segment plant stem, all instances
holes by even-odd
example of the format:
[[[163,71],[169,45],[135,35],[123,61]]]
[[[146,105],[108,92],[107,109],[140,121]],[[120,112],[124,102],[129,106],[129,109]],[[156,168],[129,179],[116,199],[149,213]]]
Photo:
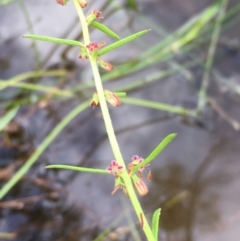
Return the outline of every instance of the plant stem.
[[[112,150],[115,158],[119,164],[125,167],[122,176],[125,185],[130,199],[137,215],[141,224],[143,224],[143,230],[146,236],[149,241],[155,241],[153,234],[145,216],[141,206],[138,200],[135,192],[133,186],[131,179],[127,172],[126,167],[115,135],[110,115],[108,109],[105,97],[101,79],[98,68],[96,60],[90,57],[89,58],[92,70],[99,99],[102,113],[107,133]],[[83,35],[85,44],[89,44],[90,40],[87,22],[83,13],[82,9],[79,4],[77,0],[73,0],[82,26]]]
[[[206,60],[203,78],[201,86],[199,93],[198,104],[197,108],[199,115],[203,111],[206,105],[207,99],[207,90],[209,83],[209,79],[211,72],[217,45],[218,40],[221,32],[222,22],[224,18],[226,9],[227,8],[228,0],[222,0],[222,1],[216,21],[212,36],[211,41],[208,52],[207,60]]]

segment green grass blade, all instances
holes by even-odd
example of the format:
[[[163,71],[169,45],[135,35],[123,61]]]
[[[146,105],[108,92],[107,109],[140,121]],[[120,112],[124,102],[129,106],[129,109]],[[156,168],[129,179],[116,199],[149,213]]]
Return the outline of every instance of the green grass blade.
[[[117,34],[106,26],[96,21],[93,21],[89,24],[93,27],[97,29],[111,37],[115,39],[120,40],[120,38],[118,34]]]
[[[54,128],[38,147],[32,155],[7,183],[4,185],[0,191],[0,199],[2,199],[11,189],[27,172],[31,167],[37,160],[39,157],[46,149],[51,143],[66,126],[71,121],[79,114],[83,111],[89,106],[89,101],[91,100],[87,100],[73,109],[58,125]]]
[[[229,1],[227,0],[223,0],[222,3],[215,25],[212,35],[212,36],[206,60],[205,65],[203,76],[203,78],[199,92],[198,103],[197,109],[200,114],[206,106],[207,98],[207,88],[209,84],[210,73],[211,73],[215,55],[216,55],[216,50],[219,37],[220,37],[222,25],[222,21],[224,18],[227,7]]]
[[[155,211],[152,218],[152,229],[153,235],[155,239],[155,241],[158,241],[158,237],[159,221],[161,212],[161,208],[160,208],[156,210]]]
[[[34,78],[50,76],[64,76],[68,73],[64,70],[53,70],[49,71],[49,70],[47,71],[40,71],[26,72],[15,76],[10,79],[6,80],[0,80],[0,90],[2,90],[6,88],[11,85],[15,85],[17,83],[30,78]]]
[[[132,173],[136,172],[139,168],[148,164],[156,158],[170,142],[175,138],[177,134],[176,133],[172,133],[165,137],[155,149],[144,159],[144,161],[134,167],[131,172]]]
[[[108,172],[104,169],[87,168],[74,166],[69,165],[65,165],[57,164],[55,165],[50,165],[46,166],[46,169],[61,169],[77,171],[82,172],[94,173],[103,174],[109,174],[109,172]]]
[[[1,116],[0,123],[0,131],[4,129],[4,128],[15,116],[16,115],[19,108],[18,106],[10,110],[2,117]]]
[[[11,84],[10,82],[0,82],[0,89],[1,87],[5,88],[10,87],[17,88],[21,88],[31,90],[39,91],[44,92],[48,94],[61,96],[64,97],[73,97],[74,95],[71,91],[58,89],[57,87],[50,87],[36,84],[28,83],[15,83]]]
[[[52,38],[52,37],[36,35],[27,34],[22,37],[27,38],[29,38],[30,39],[43,41],[50,42],[58,44],[64,44],[76,46],[84,47],[84,44],[78,41],[65,39],[57,38]]]
[[[102,49],[98,52],[98,56],[101,56],[114,49],[119,48],[119,47],[140,37],[150,31],[150,29],[145,30],[141,31],[129,36],[114,43]]]
[[[120,100],[124,103],[126,103],[134,105],[156,109],[169,112],[178,114],[183,115],[187,115],[191,116],[196,117],[196,113],[194,110],[190,110],[182,107],[176,106],[174,106],[158,102],[146,100],[139,99],[135,98],[125,97]]]

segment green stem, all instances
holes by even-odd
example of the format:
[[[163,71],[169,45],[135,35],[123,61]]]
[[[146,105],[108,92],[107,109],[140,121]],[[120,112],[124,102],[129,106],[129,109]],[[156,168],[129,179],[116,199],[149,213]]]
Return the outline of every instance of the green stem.
[[[209,47],[207,59],[205,64],[205,68],[204,72],[203,79],[199,93],[198,104],[197,109],[200,114],[204,109],[206,105],[207,99],[207,89],[209,84],[209,80],[213,63],[217,45],[218,40],[221,32],[222,22],[224,18],[226,9],[227,8],[228,0],[222,0],[215,26],[212,36],[211,42]]]
[[[90,61],[97,91],[100,103],[100,105],[107,133],[112,150],[115,158],[119,164],[125,167],[123,173],[121,177],[123,178],[128,194],[136,213],[139,219],[140,223],[144,224],[143,226],[143,230],[146,236],[149,241],[155,241],[154,237],[151,230],[141,206],[136,195],[131,179],[127,172],[126,167],[115,135],[110,115],[108,109],[105,97],[101,79],[96,61],[96,60],[90,57]],[[88,28],[85,17],[81,8],[77,0],[73,0],[82,26],[83,35],[85,44],[89,44],[90,40]],[[141,219],[140,214],[142,217]]]

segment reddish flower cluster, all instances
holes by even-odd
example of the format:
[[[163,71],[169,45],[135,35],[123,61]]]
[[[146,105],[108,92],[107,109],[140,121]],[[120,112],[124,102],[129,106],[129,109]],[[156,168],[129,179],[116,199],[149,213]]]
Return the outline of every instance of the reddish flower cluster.
[[[104,17],[100,15],[103,13],[97,10],[92,10],[94,11],[90,14],[94,14],[96,18],[99,18],[97,19],[102,18]]]
[[[90,22],[92,22],[96,19],[104,18],[101,16],[101,12],[97,10],[93,10],[87,17],[87,23],[90,24],[92,23]]]
[[[119,165],[116,161],[117,160],[112,160],[110,165],[106,170],[115,176],[120,176],[121,172],[122,174],[123,166]]]
[[[90,52],[94,52],[92,51],[102,48],[105,44],[105,42],[103,41],[99,44],[96,42],[92,42],[87,45],[86,46],[86,47]]]
[[[63,6],[67,4],[66,3],[70,0],[57,0],[57,3]]]
[[[134,167],[142,162],[143,162],[144,159],[140,156],[136,155],[135,155],[131,158],[132,162],[128,164],[128,172],[130,173],[131,171]],[[141,167],[138,169],[139,177],[142,178],[142,173],[145,167],[144,165],[143,167]]]
[[[135,155],[132,157],[132,161],[128,166],[128,172],[131,177],[135,187],[139,194],[142,195],[142,196],[147,194],[148,192],[148,188],[144,182],[142,177],[142,173],[145,166],[142,167],[138,169],[139,176],[138,177],[135,173],[131,173],[131,172],[133,168],[144,160],[143,158],[137,155]],[[107,171],[115,176],[115,183],[114,188],[112,192],[112,196],[120,187],[122,189],[124,193],[128,196],[127,190],[125,185],[122,179],[121,175],[123,170],[123,166],[119,165],[115,160],[112,160],[110,165],[107,169]],[[151,179],[151,173],[149,170],[148,178],[149,182]]]
[[[120,99],[115,93],[105,89],[104,92],[104,94],[106,99],[112,106],[117,107],[121,104],[121,100]],[[96,107],[100,106],[100,102],[98,96],[98,94],[96,93],[94,93],[92,99],[90,103],[90,106],[95,107]]]
[[[95,42],[93,42],[87,45],[86,46],[87,49],[91,52],[92,52],[97,49],[98,49],[98,44]]]
[[[81,47],[80,50],[81,53],[79,57],[81,59],[88,59],[90,54],[93,58],[97,58],[98,57],[97,50],[103,47],[104,45],[105,47],[105,42],[103,41],[98,44],[97,42],[92,42],[87,45],[85,46],[87,47]],[[89,51],[90,53],[87,52]]]

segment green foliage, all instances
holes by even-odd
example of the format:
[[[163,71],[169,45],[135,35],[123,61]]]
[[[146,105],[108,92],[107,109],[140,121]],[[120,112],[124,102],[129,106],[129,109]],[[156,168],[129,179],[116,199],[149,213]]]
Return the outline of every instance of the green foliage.
[[[71,45],[75,46],[84,47],[84,44],[78,41],[65,39],[49,37],[48,36],[44,36],[36,35],[27,34],[22,37],[27,38],[29,38],[30,39],[43,41],[50,42],[58,44],[64,44]]]
[[[102,49],[98,52],[98,56],[101,56],[107,53],[108,52],[120,47],[123,45],[124,45],[142,36],[150,31],[150,29],[145,30],[141,31],[129,36],[114,43],[110,45],[109,45]]]
[[[152,220],[152,229],[153,235],[155,239],[155,241],[158,241],[158,235],[159,223],[161,211],[161,208],[159,208],[153,213]]]
[[[170,134],[164,138],[156,148],[144,159],[144,161],[134,167],[131,172],[132,173],[136,172],[138,169],[144,166],[145,166],[155,159],[165,148],[176,136],[178,134],[174,133],[172,134]]]
[[[106,25],[100,23],[96,21],[93,21],[89,24],[93,27],[99,30],[109,36],[115,39],[119,40],[120,38],[118,34],[117,34],[106,26]]]
[[[80,167],[67,165],[62,165],[56,164],[58,165],[50,165],[46,166],[46,169],[60,169],[71,170],[75,171],[84,172],[100,174],[108,174],[110,173],[105,170],[106,169],[89,168]]]
[[[0,131],[2,131],[7,124],[15,117],[18,111],[19,107],[18,106],[8,111],[4,116],[0,118]]]
[[[0,81],[0,90],[11,87],[43,92],[54,96],[57,95],[61,97],[77,97],[76,91],[81,91],[85,94],[85,90],[90,87],[96,86],[97,92],[101,100],[100,104],[108,135],[114,156],[119,164],[124,164],[113,129],[103,93],[102,83],[126,76],[130,74],[171,58],[177,53],[181,51],[185,53],[206,41],[214,29],[218,28],[226,19],[230,18],[237,8],[233,9],[227,14],[223,11],[222,15],[219,14],[221,3],[227,2],[225,1],[218,1],[194,17],[172,34],[168,35],[160,42],[153,46],[146,46],[144,53],[134,60],[120,65],[116,70],[101,77],[95,63],[96,59],[90,61],[95,82],[89,81],[74,87],[72,90],[61,90],[57,88],[44,86],[37,83],[22,83],[26,78],[46,76],[46,72],[42,71],[35,72],[30,74],[26,73],[12,78],[7,81]],[[0,191],[0,199],[21,179],[66,125],[81,112],[89,106],[88,100],[71,111],[49,134],[32,155],[13,177],[5,185]],[[159,217],[162,209],[157,209],[154,213],[152,219],[152,227],[149,228],[143,212],[134,192],[128,173],[125,173],[122,178],[125,185],[131,201],[138,217],[140,212],[143,216],[144,230],[148,240],[157,241],[158,239]],[[103,24],[95,21],[91,21],[90,25],[118,41],[103,48],[97,52],[97,58],[132,41],[137,40],[150,30],[144,30],[122,39],[113,31]],[[197,117],[196,110],[189,110],[180,106],[174,106],[153,101],[133,98],[123,98],[122,103],[136,105],[182,115]],[[84,43],[77,41],[30,34],[24,35],[25,38],[61,44],[76,46],[84,48],[90,41],[87,23],[84,19],[82,10],[79,7],[78,0],[74,0],[82,25],[82,29],[84,38]],[[182,72],[186,71],[186,67],[193,66],[199,60],[195,60],[188,64],[179,66],[176,69],[171,66],[168,70],[156,72],[138,80],[134,80],[127,85],[121,87],[120,91],[129,90],[134,90],[154,81],[157,81],[177,71]],[[159,144],[145,159],[145,160],[133,168],[130,174],[132,174],[142,167],[153,161],[176,136],[176,134],[171,134],[166,137]],[[100,174],[109,174],[106,170],[100,169],[62,165],[50,165],[45,168],[50,169],[54,168]],[[0,120],[0,131],[13,119],[17,112],[19,107],[15,107],[7,112]],[[125,7],[136,10],[138,6],[136,0],[126,0]],[[0,5],[6,4],[14,0],[3,0]],[[116,93],[117,96],[123,97],[127,94],[123,93]],[[65,72],[56,74],[61,77],[66,74]],[[217,36],[218,39],[220,31]],[[86,97],[88,95],[86,90]]]

